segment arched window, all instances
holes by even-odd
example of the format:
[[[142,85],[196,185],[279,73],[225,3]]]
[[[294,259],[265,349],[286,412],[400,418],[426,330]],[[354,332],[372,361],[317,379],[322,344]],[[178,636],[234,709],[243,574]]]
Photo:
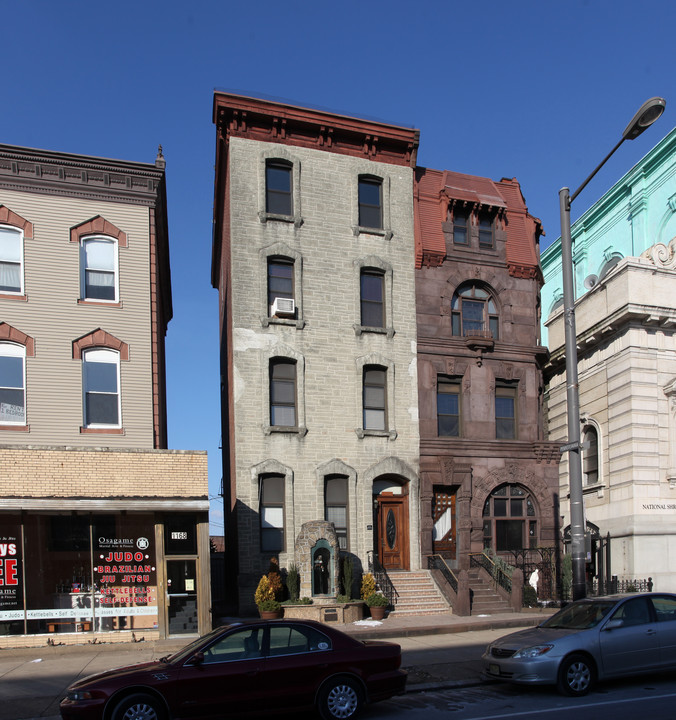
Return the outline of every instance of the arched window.
[[[598,435],[596,428],[592,425],[587,425],[583,431],[582,442],[583,446],[582,467],[585,485],[595,485],[600,481],[599,474]]]
[[[365,366],[363,372],[363,430],[385,431],[387,427],[387,368],[378,366]]]
[[[270,361],[270,426],[293,427],[297,426],[296,413],[296,362],[285,358],[275,358]]]
[[[82,352],[83,368],[83,388],[84,424],[86,428],[111,427],[120,427],[120,391],[119,370],[120,352],[104,348],[97,348]]]
[[[81,238],[81,299],[86,300],[92,300],[116,302],[118,298],[118,264],[117,241],[113,238],[102,236]]]
[[[454,294],[451,303],[452,331],[453,335],[462,337],[479,336],[499,339],[499,318],[495,301],[489,291],[479,284],[475,283],[468,283],[460,286]]]
[[[6,226],[0,226],[0,292],[5,293],[21,294],[23,290],[23,232],[18,228]]]
[[[359,226],[368,228],[383,229],[383,216],[382,179],[377,177],[364,175],[359,177],[358,184],[358,206]]]
[[[271,159],[266,161],[266,212],[275,215],[293,216],[293,180],[292,176],[293,166],[290,162],[278,159]]]
[[[491,548],[498,552],[502,552],[527,548],[534,548],[538,546],[538,536],[537,517],[535,504],[528,490],[519,484],[503,484],[495,489],[486,500],[483,511],[483,543],[485,548]]]
[[[335,528],[340,550],[348,551],[348,478],[345,476],[334,475],[325,477],[325,492],[324,496],[325,508],[325,520],[332,522]]]
[[[6,342],[0,342],[0,424],[24,425],[26,421],[25,376],[25,366],[26,348],[20,345]]]

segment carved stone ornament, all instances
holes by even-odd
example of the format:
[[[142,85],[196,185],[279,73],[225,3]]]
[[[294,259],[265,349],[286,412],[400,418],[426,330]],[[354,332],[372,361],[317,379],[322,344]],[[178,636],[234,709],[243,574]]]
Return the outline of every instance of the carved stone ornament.
[[[658,243],[652,246],[643,252],[640,257],[645,258],[652,262],[655,266],[667,269],[676,269],[676,237],[671,240],[667,246],[662,243]]]

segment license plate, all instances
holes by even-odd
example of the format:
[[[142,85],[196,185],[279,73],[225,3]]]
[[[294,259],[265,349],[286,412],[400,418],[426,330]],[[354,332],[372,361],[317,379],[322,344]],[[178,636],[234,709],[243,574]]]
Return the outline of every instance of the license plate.
[[[489,673],[495,675],[499,675],[500,673],[500,669],[498,664],[489,664]]]

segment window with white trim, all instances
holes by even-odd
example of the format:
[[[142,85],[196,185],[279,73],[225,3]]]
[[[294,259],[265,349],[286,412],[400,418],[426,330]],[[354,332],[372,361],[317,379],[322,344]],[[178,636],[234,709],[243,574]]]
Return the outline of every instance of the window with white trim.
[[[114,302],[118,301],[118,264],[117,241],[111,238],[103,236],[85,237],[81,241],[81,299]]]
[[[23,346],[12,343],[2,342],[0,346],[0,424],[26,425],[25,371],[25,350]]]
[[[110,349],[92,349],[84,352],[82,356],[83,364],[83,385],[84,425],[89,428],[108,427],[120,427],[120,395],[119,366],[120,356],[118,352]]]
[[[23,290],[23,233],[17,228],[5,226],[0,226],[0,292],[22,294]]]

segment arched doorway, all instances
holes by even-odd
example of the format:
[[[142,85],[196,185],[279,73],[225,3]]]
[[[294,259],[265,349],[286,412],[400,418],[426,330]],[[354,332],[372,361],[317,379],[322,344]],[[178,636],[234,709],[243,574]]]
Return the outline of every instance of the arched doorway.
[[[409,550],[409,538],[408,485],[406,481],[400,478],[392,477],[382,477],[375,480],[373,485],[374,529],[374,548],[380,563],[386,570],[406,570],[410,569]]]

